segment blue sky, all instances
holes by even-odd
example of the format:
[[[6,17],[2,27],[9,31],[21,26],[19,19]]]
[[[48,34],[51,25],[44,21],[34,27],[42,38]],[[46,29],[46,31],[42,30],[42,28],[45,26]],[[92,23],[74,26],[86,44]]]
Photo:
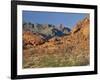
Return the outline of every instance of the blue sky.
[[[22,16],[23,14],[23,22],[39,23],[42,24],[51,24],[58,25],[62,24],[66,27],[68,27],[72,28],[78,21],[83,19],[89,14],[79,13],[69,13],[55,12],[46,12],[32,11],[23,11]]]

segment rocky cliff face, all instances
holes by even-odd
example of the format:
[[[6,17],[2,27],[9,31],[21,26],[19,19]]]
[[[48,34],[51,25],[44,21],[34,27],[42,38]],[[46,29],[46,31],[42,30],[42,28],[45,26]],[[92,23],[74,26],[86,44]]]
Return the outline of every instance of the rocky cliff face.
[[[67,46],[67,44],[77,46],[78,44],[82,46],[80,47],[82,47],[86,48],[89,44],[89,25],[90,27],[89,23],[89,19],[87,18],[85,18],[85,19],[76,24],[76,25],[72,30],[69,35],[59,36],[51,36],[53,37],[48,40],[46,40],[44,36],[40,34],[43,32],[39,33],[35,33],[35,31],[33,34],[33,32],[29,30],[30,31],[25,31],[23,32],[23,36],[24,44],[36,45],[40,45],[41,43],[45,43],[43,44],[44,46],[46,42],[46,44],[50,44],[58,42],[58,43],[61,42],[63,43],[61,44],[60,44],[62,47],[62,44]],[[51,27],[47,30],[48,34],[53,34],[52,32],[56,33],[54,34],[56,35],[57,35],[56,30],[58,30]],[[66,28],[60,26],[60,30],[62,31]],[[37,30],[41,30],[43,27],[46,28],[48,28],[48,25],[43,26],[41,29],[39,29]],[[44,29],[44,33],[46,36],[47,34],[45,31],[47,29]],[[39,27],[39,26],[38,24],[38,29]],[[60,32],[59,34],[61,35]],[[58,45],[54,45],[57,46],[58,46]]]
[[[71,32],[72,34],[79,33],[81,34],[79,35],[84,35],[84,37],[88,37],[89,35],[89,28],[90,24],[89,21],[90,23],[89,18],[86,17],[85,19],[77,23],[75,27],[73,28]]]
[[[38,33],[45,37],[47,39],[49,39],[55,36],[62,36],[68,34],[69,34],[70,30],[69,28],[65,27],[62,25],[61,25],[57,27],[55,25],[49,24],[36,24],[28,23],[24,23],[23,26],[23,31],[29,31],[33,33]]]

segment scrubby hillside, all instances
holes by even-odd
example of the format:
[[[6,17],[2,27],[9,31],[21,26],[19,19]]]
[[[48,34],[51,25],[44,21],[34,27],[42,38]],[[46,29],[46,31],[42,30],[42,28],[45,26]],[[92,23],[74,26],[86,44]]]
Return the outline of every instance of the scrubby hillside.
[[[35,33],[35,38],[33,34],[33,33],[28,35],[27,37],[29,37],[28,39],[30,38],[31,45],[31,48],[24,49],[23,52],[24,57],[23,60],[23,67],[25,68],[29,68],[46,67],[53,67],[70,66],[80,66],[89,65],[89,31],[90,23],[89,18],[86,17],[86,18],[81,21],[78,22],[73,28],[68,35],[58,36],[54,36],[51,38],[47,40],[42,36],[38,34],[37,36]],[[26,38],[26,34],[24,32],[25,38],[23,38],[23,40],[25,39],[25,43],[29,42]],[[34,47],[34,45],[36,42],[37,44]],[[31,35],[31,38],[29,36]],[[35,43],[33,42],[36,41]],[[57,30],[59,30],[58,28]],[[32,38],[32,41],[31,39]]]

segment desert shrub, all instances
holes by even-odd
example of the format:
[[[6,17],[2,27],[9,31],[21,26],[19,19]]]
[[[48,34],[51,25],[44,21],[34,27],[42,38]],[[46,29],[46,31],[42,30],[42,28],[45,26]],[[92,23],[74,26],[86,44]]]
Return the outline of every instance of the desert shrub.
[[[81,52],[81,53],[70,54],[68,53],[54,53],[50,54],[47,52],[43,53],[43,55],[35,54],[35,51],[33,54],[31,50],[32,55],[31,53],[31,55],[28,61],[23,64],[25,68],[36,68],[34,67],[38,68],[42,67],[40,68],[45,67],[57,67],[72,66],[82,66],[89,65],[89,55],[87,55]]]

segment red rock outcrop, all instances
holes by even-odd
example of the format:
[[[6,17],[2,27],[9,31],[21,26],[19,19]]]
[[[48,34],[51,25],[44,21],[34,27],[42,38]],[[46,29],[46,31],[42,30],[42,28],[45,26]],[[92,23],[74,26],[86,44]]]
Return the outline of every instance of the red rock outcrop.
[[[23,31],[23,44],[24,48],[27,47],[31,47],[39,45],[44,43],[44,40],[42,36],[36,33],[33,34],[33,33],[29,31],[25,31],[24,33]]]

